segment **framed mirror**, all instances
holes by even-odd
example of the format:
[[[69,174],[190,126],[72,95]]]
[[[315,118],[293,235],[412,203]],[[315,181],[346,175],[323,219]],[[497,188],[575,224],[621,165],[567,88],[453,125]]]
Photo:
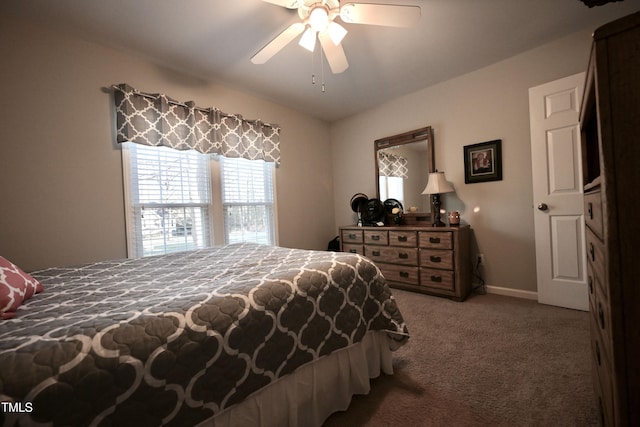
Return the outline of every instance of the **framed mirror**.
[[[383,201],[387,199],[397,199],[402,203],[405,212],[409,212],[411,207],[415,207],[416,213],[430,213],[432,209],[431,197],[421,194],[427,184],[429,173],[435,171],[433,129],[429,126],[400,134],[376,140],[374,145],[377,198]]]

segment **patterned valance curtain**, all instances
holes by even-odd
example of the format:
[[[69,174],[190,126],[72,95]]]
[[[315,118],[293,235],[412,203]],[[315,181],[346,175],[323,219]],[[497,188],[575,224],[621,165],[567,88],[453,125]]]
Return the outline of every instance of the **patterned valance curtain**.
[[[407,159],[403,157],[382,151],[378,151],[379,176],[407,178],[408,176]]]
[[[149,94],[140,92],[125,84],[114,86],[117,129],[117,142],[121,143],[129,141],[150,146],[166,146],[181,150],[193,149],[204,154],[215,154],[227,157],[239,157],[252,160],[261,159],[270,162],[280,163],[280,129],[277,125],[265,124],[258,120],[246,120],[241,115],[227,114],[215,108],[197,108],[192,101],[180,103],[162,94]]]

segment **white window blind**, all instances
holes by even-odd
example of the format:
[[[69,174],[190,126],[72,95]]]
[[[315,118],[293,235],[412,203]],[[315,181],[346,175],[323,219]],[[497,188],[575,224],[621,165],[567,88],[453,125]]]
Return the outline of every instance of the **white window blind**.
[[[128,172],[130,211],[128,217],[128,233],[130,256],[146,256],[211,246],[211,192],[209,160],[208,156],[194,151],[180,151],[165,147],[152,147],[126,142],[126,149],[129,154]]]
[[[274,163],[258,160],[249,160],[241,158],[223,158],[221,160],[222,190],[222,198],[224,217],[225,243],[250,242],[269,244],[275,244],[274,184]]]
[[[392,198],[397,200],[404,205],[404,182],[403,178],[399,177],[389,176],[383,176],[379,176],[379,181],[380,199],[384,201],[389,198]]]

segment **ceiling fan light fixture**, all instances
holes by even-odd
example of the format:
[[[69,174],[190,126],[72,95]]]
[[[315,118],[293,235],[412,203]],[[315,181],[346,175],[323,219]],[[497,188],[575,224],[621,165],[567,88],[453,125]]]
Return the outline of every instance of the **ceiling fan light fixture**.
[[[323,6],[315,6],[311,11],[309,15],[309,23],[312,29],[318,32],[325,30],[329,24],[329,17],[328,10]]]
[[[299,45],[311,52],[314,52],[316,43],[316,33],[311,27],[307,27],[300,40]]]
[[[421,6],[408,5],[349,2],[341,5],[339,0],[263,0],[263,1],[292,9],[297,7],[297,12],[300,20],[289,26],[268,43],[250,59],[254,64],[263,64],[296,38],[300,37],[299,44],[310,52],[314,52],[316,44],[320,44],[323,53],[331,69],[332,73],[337,74],[344,72],[349,66],[343,47],[341,43],[347,33],[346,29],[334,20],[338,16],[346,24],[361,24],[403,28],[416,25],[421,17]]]
[[[334,21],[332,21],[329,25],[327,30],[332,41],[336,46],[339,45],[346,35],[348,31],[341,25]]]

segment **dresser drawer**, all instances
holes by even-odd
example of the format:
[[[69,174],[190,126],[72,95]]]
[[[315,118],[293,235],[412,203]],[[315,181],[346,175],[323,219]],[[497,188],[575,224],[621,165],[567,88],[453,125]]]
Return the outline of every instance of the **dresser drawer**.
[[[341,230],[341,240],[343,244],[350,243],[360,243],[360,244],[364,243],[363,234],[363,230],[353,230],[350,229],[346,230]]]
[[[604,285],[602,281],[602,268],[598,271],[597,271],[593,262],[587,261],[587,278],[588,292],[591,299],[592,295],[595,302],[596,298],[602,301],[607,304],[609,304],[609,298]],[[594,312],[595,310],[595,304],[594,306]]]
[[[605,269],[605,258],[603,244],[601,240],[588,228],[586,230],[586,242],[587,260],[592,266],[594,274],[601,280],[606,280]]]
[[[596,286],[598,286],[596,283],[597,279],[593,271],[593,266],[589,263],[587,263],[587,280],[589,299],[589,312],[596,312],[596,306],[597,308],[596,299]]]
[[[421,248],[444,249],[453,249],[452,238],[452,232],[442,231],[444,232],[428,232],[420,231],[419,234],[419,245]]]
[[[386,279],[392,281],[415,285],[419,285],[419,271],[418,267],[378,263],[377,265]]]
[[[452,270],[454,266],[454,256],[452,251],[446,250],[430,250],[421,248],[419,255],[420,266],[425,267],[441,269]]]
[[[455,291],[454,280],[454,273],[453,271],[424,268],[420,268],[420,282],[421,286],[436,288],[451,291]]]
[[[388,232],[385,230],[375,231],[366,230],[364,233],[364,244],[384,245],[388,245],[389,242],[388,237]]]
[[[592,315],[598,330],[603,349],[603,352],[607,353],[609,360],[612,360],[612,356],[611,352],[613,344],[612,341],[612,336],[611,311],[609,305],[603,296],[603,291],[600,286],[596,285],[596,291],[595,306]]]
[[[593,191],[584,195],[585,215],[585,223],[599,238],[603,239],[603,223],[602,206],[601,191]]]
[[[364,245],[360,244],[343,243],[343,252],[355,253],[357,254],[364,255]]]
[[[608,352],[604,351],[603,344],[600,336],[596,330],[597,326],[594,320],[591,321],[591,348],[592,352],[593,368],[595,372],[594,379],[595,390],[600,420],[600,425],[609,426],[614,426],[613,379],[611,376],[611,364],[608,356]]]
[[[393,246],[413,247],[417,247],[417,231],[389,231],[389,244]]]
[[[415,248],[404,248],[385,246],[365,245],[365,256],[371,259],[375,262],[382,262],[418,266],[418,250]]]

